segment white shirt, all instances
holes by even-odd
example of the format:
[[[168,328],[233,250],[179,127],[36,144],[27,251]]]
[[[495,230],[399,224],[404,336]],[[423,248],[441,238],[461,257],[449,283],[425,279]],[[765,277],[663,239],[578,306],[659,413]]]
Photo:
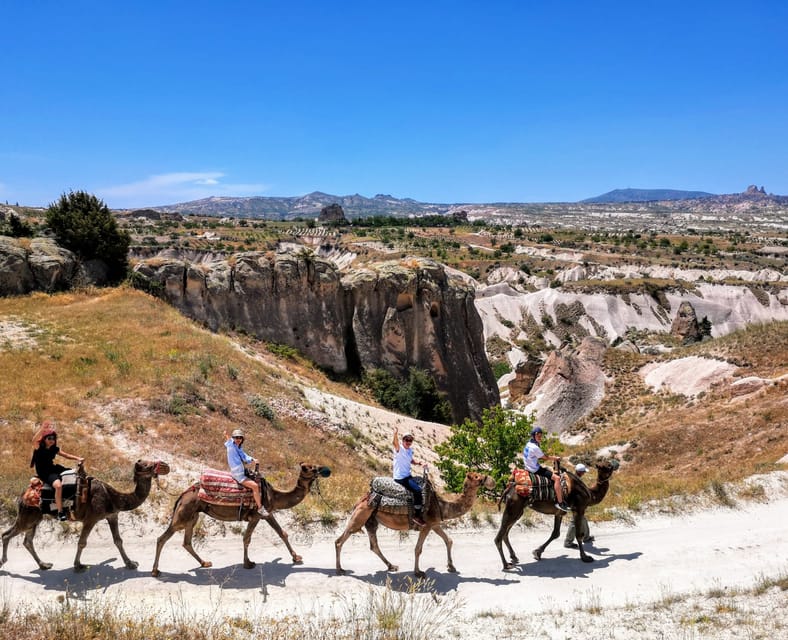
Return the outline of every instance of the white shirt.
[[[402,479],[411,476],[411,463],[414,455],[411,447],[400,446],[398,451],[395,451],[393,461],[393,475],[394,479]]]
[[[540,466],[539,460],[546,457],[537,443],[530,440],[526,445],[523,452],[524,460],[524,465],[527,470],[534,473],[538,471]]]

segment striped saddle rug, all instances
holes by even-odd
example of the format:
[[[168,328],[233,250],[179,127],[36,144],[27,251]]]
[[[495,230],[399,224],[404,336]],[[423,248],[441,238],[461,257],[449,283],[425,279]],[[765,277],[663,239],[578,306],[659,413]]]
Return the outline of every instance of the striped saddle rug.
[[[210,504],[225,506],[246,506],[253,507],[255,503],[252,492],[235,481],[229,472],[212,469],[206,469],[201,472],[198,495],[201,500]]]
[[[555,492],[552,481],[548,479],[523,469],[517,469],[513,470],[513,477],[515,489],[518,495],[530,498],[533,502],[555,500]]]

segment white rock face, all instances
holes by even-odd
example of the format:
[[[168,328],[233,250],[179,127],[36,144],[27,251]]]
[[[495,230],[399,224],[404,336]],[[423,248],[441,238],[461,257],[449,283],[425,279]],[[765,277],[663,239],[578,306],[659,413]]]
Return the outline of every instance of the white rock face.
[[[593,294],[574,293],[550,288],[528,293],[518,291],[504,282],[490,287],[481,287],[477,292],[475,305],[483,320],[485,340],[495,335],[507,340],[511,331],[502,321],[520,326],[529,315],[540,325],[544,326],[543,317],[549,317],[548,322],[556,323],[556,305],[567,305],[580,301],[586,313],[578,321],[590,334],[606,339],[609,343],[625,335],[628,328],[667,333],[681,303],[686,300],[693,306],[699,319],[707,317],[712,325],[712,337],[719,337],[755,323],[788,320],[788,292],[774,293],[764,291],[766,304],[762,304],[747,287],[706,283],[698,283],[694,292],[665,292],[669,308],[662,307],[652,296],[644,294],[631,294],[627,297],[603,293]],[[601,327],[605,335],[600,334],[596,327]]]
[[[642,368],[639,373],[644,379],[645,384],[655,391],[666,389],[672,393],[692,397],[708,390],[712,385],[731,378],[738,368],[734,365],[713,359],[692,356],[663,363],[652,363]]]

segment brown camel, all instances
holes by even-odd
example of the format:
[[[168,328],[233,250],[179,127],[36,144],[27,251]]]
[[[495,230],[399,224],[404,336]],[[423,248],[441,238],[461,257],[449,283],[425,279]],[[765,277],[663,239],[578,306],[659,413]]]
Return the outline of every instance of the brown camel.
[[[118,518],[119,512],[132,510],[140,506],[147,498],[151,490],[152,478],[169,473],[169,467],[165,462],[138,460],[134,466],[134,475],[135,489],[130,493],[122,493],[98,479],[90,479],[87,503],[77,502],[75,509],[70,515],[72,519],[82,522],[82,528],[78,543],[74,566],[75,572],[84,571],[87,567],[81,563],[80,559],[88,538],[95,525],[102,519],[106,519],[112,534],[113,540],[127,568],[136,570],[138,563],[129,559],[124,549],[118,526]],[[3,548],[1,567],[7,560],[7,548],[11,539],[21,533],[25,533],[23,544],[43,571],[52,568],[52,563],[42,562],[36,552],[33,542],[37,527],[45,515],[40,508],[25,506],[20,499],[18,516],[12,527],[2,534]],[[85,478],[84,470],[80,464],[78,474]]]
[[[552,533],[545,543],[533,551],[533,557],[539,561],[543,552],[551,541],[559,537],[562,519],[565,513],[557,508],[554,500],[529,502],[529,498],[520,496],[510,485],[504,493],[505,506],[499,530],[495,538],[495,542],[505,570],[514,568],[519,561],[509,541],[509,533],[512,527],[522,516],[527,506],[541,513],[555,516]],[[565,501],[571,506],[575,524],[576,536],[580,557],[583,562],[593,562],[594,558],[585,553],[579,533],[582,529],[580,523],[588,507],[600,503],[608,491],[610,478],[619,465],[617,459],[607,462],[600,462],[595,465],[598,475],[596,483],[588,488],[576,474],[565,471],[568,491],[565,492]],[[502,542],[506,544],[511,560],[507,563],[502,548]]]
[[[160,556],[163,546],[177,531],[184,530],[183,547],[205,568],[211,567],[212,563],[201,558],[192,546],[193,531],[201,512],[219,521],[248,521],[248,525],[243,536],[244,568],[253,568],[256,564],[248,558],[248,549],[253,532],[261,519],[265,519],[285,544],[292,557],[293,564],[302,564],[302,557],[295,553],[288,539],[288,535],[281,527],[273,516],[274,511],[292,508],[303,501],[315,481],[320,477],[326,477],[331,474],[329,468],[324,466],[301,464],[297,484],[290,492],[279,491],[267,484],[264,494],[264,502],[270,514],[266,517],[261,516],[254,506],[222,505],[211,504],[200,499],[198,494],[199,482],[184,492],[176,502],[169,527],[158,539],[152,575],[157,578],[160,574],[158,566]],[[247,494],[251,496],[251,489]]]
[[[335,542],[336,556],[336,571],[338,575],[344,574],[340,561],[341,550],[344,543],[350,536],[365,527],[370,541],[370,548],[386,565],[388,571],[397,571],[398,567],[390,563],[381,552],[377,539],[377,528],[380,523],[393,530],[406,531],[412,528],[420,530],[415,549],[415,561],[414,572],[417,577],[426,576],[419,568],[419,560],[425,539],[432,530],[442,538],[446,545],[449,572],[457,572],[451,557],[452,541],[440,525],[443,521],[459,517],[468,512],[476,500],[478,489],[482,486],[488,489],[494,489],[494,481],[489,476],[471,471],[466,476],[461,494],[453,499],[445,499],[435,494],[424,507],[422,515],[426,525],[420,528],[413,525],[408,513],[389,513],[378,507],[370,506],[371,491],[356,504],[343,533]]]

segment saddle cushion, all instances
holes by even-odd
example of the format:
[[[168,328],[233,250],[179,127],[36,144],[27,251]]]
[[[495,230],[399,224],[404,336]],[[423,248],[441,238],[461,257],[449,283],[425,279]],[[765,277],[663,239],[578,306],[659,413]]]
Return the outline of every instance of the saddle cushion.
[[[64,510],[68,511],[74,506],[77,489],[77,473],[72,469],[68,469],[60,474],[62,489],[62,501]],[[39,507],[43,513],[48,514],[56,511],[55,494],[55,489],[49,484],[43,483],[41,487]]]
[[[210,469],[205,469],[201,474],[198,495],[200,499],[210,504],[236,506],[254,504],[252,491],[235,481],[229,472]]]
[[[390,477],[374,477],[370,483],[370,501],[374,500],[376,508],[389,512],[406,513],[412,506],[412,493],[404,488]],[[417,484],[424,490],[424,478],[414,478]]]
[[[551,481],[548,479],[523,469],[518,468],[513,471],[516,492],[521,496],[526,497],[531,497],[533,501],[541,501],[554,499],[554,490]]]

